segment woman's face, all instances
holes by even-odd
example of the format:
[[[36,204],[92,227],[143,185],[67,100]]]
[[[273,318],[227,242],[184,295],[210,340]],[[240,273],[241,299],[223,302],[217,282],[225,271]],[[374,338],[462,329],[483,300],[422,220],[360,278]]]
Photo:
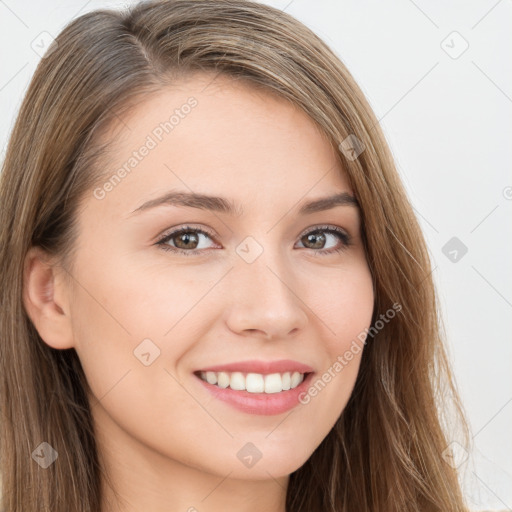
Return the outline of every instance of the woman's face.
[[[92,390],[92,408],[99,435],[112,460],[165,474],[167,468],[186,467],[211,474],[246,479],[266,479],[286,476],[302,465],[330,431],[349,399],[359,369],[361,350],[353,350],[354,342],[370,324],[374,301],[371,276],[360,235],[361,216],[357,206],[349,201],[308,204],[335,195],[353,193],[330,144],[306,115],[283,100],[221,76],[212,82],[211,74],[191,76],[177,86],[147,98],[117,124],[118,143],[105,168],[106,178],[86,197],[78,215],[79,236],[72,274],[69,308],[73,342]],[[331,372],[329,382],[322,381],[323,372]],[[306,393],[320,379],[317,392]]]

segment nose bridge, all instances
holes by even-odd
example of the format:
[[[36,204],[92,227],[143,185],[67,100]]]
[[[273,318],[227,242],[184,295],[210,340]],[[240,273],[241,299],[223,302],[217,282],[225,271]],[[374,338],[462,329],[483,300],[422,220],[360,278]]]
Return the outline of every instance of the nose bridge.
[[[261,247],[259,255],[251,262],[257,248],[253,241],[249,240],[237,247],[237,255],[229,286],[232,291],[232,302],[228,319],[231,329],[236,331],[249,330],[256,330],[264,332],[270,337],[286,336],[297,328],[302,328],[307,320],[307,316],[304,310],[304,303],[297,295],[293,274],[287,264],[286,256],[281,252],[279,248]]]

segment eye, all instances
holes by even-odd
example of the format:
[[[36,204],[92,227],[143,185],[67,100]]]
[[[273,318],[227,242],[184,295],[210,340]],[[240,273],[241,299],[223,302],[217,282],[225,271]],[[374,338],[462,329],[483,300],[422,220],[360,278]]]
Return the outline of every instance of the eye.
[[[320,226],[303,234],[300,238],[303,248],[309,249],[313,249],[314,254],[323,255],[327,255],[341,252],[351,245],[352,241],[351,236],[339,227],[335,226]],[[214,235],[205,230],[193,227],[187,225],[166,234],[155,243],[164,250],[185,255],[194,255],[207,251],[213,247],[201,244],[201,238],[212,240]],[[330,245],[332,246],[325,249],[325,244]],[[306,245],[312,245],[312,247],[304,246]]]
[[[300,238],[301,244],[313,245],[313,247],[305,247],[314,249],[315,254],[323,255],[327,255],[343,251],[351,245],[352,241],[350,235],[340,228],[336,226],[321,226],[309,231]],[[329,248],[325,249],[325,243],[333,242]],[[336,239],[338,239],[338,244],[336,244]]]
[[[162,249],[187,255],[191,255],[195,254],[201,250],[206,248],[201,245],[201,237],[205,237],[211,239],[213,235],[204,230],[187,226],[185,226],[165,235],[157,243]]]

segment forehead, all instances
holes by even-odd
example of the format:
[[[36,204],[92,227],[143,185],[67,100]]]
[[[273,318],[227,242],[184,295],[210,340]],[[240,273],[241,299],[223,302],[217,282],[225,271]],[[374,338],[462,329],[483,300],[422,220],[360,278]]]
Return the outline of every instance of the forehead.
[[[109,192],[110,198],[123,196],[135,208],[140,199],[148,200],[174,187],[195,192],[237,197],[240,203],[262,200],[278,202],[289,196],[296,201],[307,195],[316,196],[351,190],[337,154],[324,133],[301,109],[275,94],[230,77],[201,73],[189,76],[152,94],[140,97],[134,107],[117,122],[106,136],[114,141],[105,170],[104,181],[121,174]]]

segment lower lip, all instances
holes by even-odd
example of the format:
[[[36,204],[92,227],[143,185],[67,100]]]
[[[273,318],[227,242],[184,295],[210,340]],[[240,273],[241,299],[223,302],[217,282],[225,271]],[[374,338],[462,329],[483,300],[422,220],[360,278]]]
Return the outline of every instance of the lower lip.
[[[305,377],[302,383],[295,388],[277,393],[252,393],[245,391],[232,390],[231,388],[221,388],[215,385],[210,384],[196,376],[203,386],[216,398],[229,404],[235,408],[248,414],[269,415],[277,415],[289,411],[299,404],[299,396],[306,391],[314,373],[309,373]]]

